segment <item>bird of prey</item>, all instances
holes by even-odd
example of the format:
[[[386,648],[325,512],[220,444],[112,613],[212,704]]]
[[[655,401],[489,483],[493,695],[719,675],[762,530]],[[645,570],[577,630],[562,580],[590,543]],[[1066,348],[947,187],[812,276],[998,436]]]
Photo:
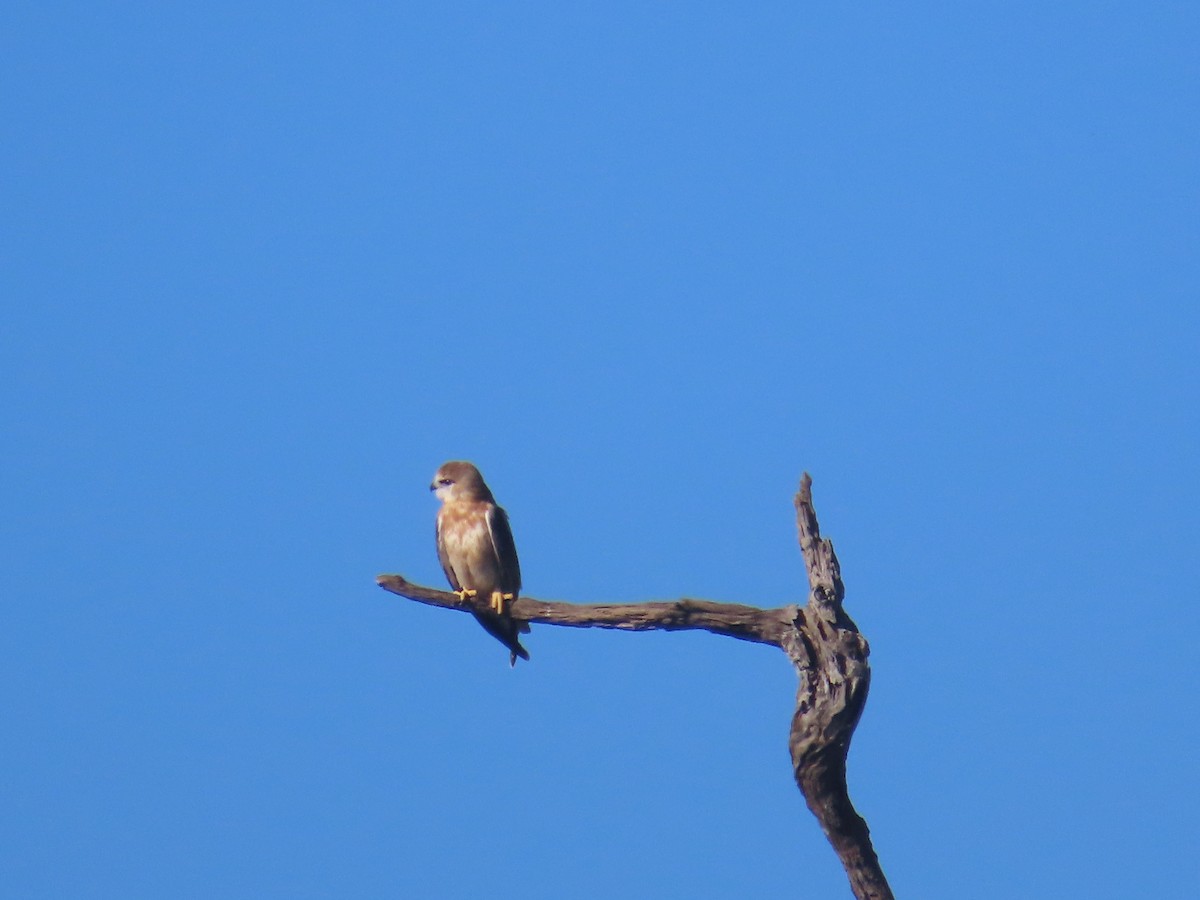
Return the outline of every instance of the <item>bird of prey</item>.
[[[520,569],[514,541],[506,512],[499,507],[477,468],[468,461],[450,461],[439,467],[430,488],[442,503],[435,522],[438,556],[449,583],[461,599],[481,595],[489,600],[489,609],[472,609],[473,613],[484,629],[510,650],[510,665],[514,666],[517,656],[528,661],[529,655],[519,640],[519,634],[529,632],[529,623],[514,620],[505,608],[505,601],[516,601],[521,587]]]

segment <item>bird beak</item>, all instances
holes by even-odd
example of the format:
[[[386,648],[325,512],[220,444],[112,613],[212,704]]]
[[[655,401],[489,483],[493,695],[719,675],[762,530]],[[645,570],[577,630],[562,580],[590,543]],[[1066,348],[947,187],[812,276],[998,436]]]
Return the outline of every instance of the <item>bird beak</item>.
[[[437,487],[437,486],[436,482],[430,483],[429,490],[432,492],[436,491]]]

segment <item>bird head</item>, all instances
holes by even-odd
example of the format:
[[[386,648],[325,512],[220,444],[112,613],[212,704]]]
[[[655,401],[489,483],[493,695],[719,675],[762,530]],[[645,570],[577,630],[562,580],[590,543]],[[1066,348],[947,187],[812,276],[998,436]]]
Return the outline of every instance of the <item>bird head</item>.
[[[492,495],[478,470],[472,463],[464,461],[450,461],[442,465],[435,475],[430,488],[441,502],[462,501],[481,501],[494,502]]]

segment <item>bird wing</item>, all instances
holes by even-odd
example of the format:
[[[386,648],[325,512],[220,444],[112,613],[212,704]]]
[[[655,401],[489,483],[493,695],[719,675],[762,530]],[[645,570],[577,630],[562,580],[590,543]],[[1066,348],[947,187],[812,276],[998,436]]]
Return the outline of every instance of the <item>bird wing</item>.
[[[487,513],[486,519],[489,537],[500,569],[500,589],[506,593],[518,594],[521,587],[521,578],[519,561],[508,517],[504,509],[492,504]]]

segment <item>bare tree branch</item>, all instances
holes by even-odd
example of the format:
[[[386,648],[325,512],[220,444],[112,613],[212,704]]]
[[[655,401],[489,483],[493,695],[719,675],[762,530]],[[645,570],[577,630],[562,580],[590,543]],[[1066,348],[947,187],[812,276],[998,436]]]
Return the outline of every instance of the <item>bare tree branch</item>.
[[[594,627],[634,631],[661,630],[703,630],[752,642],[779,645],[795,614],[795,607],[764,609],[736,604],[726,604],[685,598],[675,601],[628,604],[576,604],[521,597],[506,607],[515,619],[530,622],[582,628]],[[376,580],[381,587],[406,598],[429,605],[466,611],[489,609],[487,602],[477,597],[461,600],[456,593],[439,591],[416,585],[397,575],[380,575]]]
[[[788,740],[796,782],[847,872],[851,888],[858,900],[892,900],[893,896],[873,848],[867,826],[850,801],[846,783],[846,759],[850,742],[864,707],[870,683],[867,643],[842,607],[844,592],[838,561],[830,540],[822,539],[811,497],[811,478],[805,472],[794,500],[800,546],[809,578],[810,592],[807,605],[768,609],[684,598],[674,601],[627,604],[574,604],[521,597],[508,608],[514,618],[523,621],[570,627],[596,627],[633,631],[698,629],[743,640],[779,646],[793,662],[799,677],[797,703]],[[376,582],[388,591],[420,603],[467,612],[487,609],[487,598],[460,599],[459,595],[414,584],[397,575],[380,575]]]

